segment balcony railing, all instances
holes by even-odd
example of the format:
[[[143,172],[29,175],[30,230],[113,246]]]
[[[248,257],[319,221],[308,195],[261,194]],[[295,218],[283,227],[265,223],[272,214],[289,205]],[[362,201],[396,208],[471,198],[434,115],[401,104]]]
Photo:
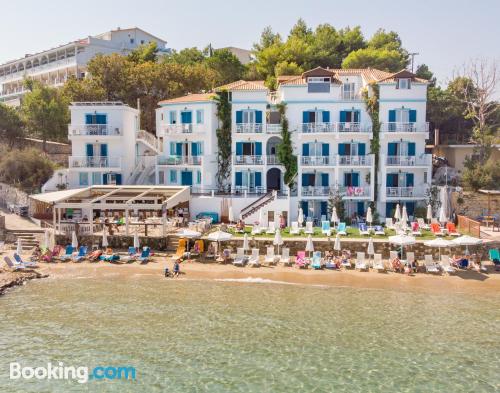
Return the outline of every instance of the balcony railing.
[[[431,154],[426,154],[420,157],[414,156],[386,156],[386,165],[389,166],[430,166],[432,161]]]
[[[262,194],[267,193],[267,190],[262,186],[234,186],[233,189],[234,193],[239,194],[247,193],[254,194]]]
[[[91,124],[77,125],[69,124],[68,127],[69,136],[118,136],[122,135],[122,131],[119,127],[113,126],[106,124]]]
[[[266,133],[269,134],[280,134],[282,130],[282,128],[281,124],[266,124]]]
[[[69,166],[72,168],[121,168],[121,157],[109,157],[87,156],[69,156]]]
[[[237,165],[264,165],[264,156],[260,155],[237,155],[235,156],[234,157],[234,164]]]
[[[300,156],[300,161],[301,165],[308,166],[318,166],[335,165],[335,157],[333,156],[322,156],[316,155],[318,156]]]
[[[424,195],[424,187],[386,187],[386,196],[389,197],[401,198],[402,197],[423,197]]]
[[[339,157],[338,155],[338,165],[344,166],[370,166],[372,163],[372,156],[370,155],[365,155],[361,156],[357,155],[349,156],[340,155]]]
[[[357,92],[349,92],[345,91],[347,92],[341,92],[340,97],[341,100],[354,101],[361,100],[361,94]]]
[[[303,186],[301,189],[302,197],[306,197],[321,196],[321,197],[328,196],[332,193],[339,191],[342,196],[347,197],[370,197],[370,187],[368,186],[365,187],[361,186],[357,187],[347,186],[338,186],[340,187],[332,186]]]
[[[371,125],[357,122],[339,122],[338,125],[338,131],[341,132],[370,132],[373,130],[372,129]]]
[[[158,140],[153,134],[148,132],[144,130],[138,130],[137,133],[137,139],[143,141],[151,146],[157,151],[159,150],[159,145]]]
[[[279,160],[277,155],[267,155],[266,160],[266,164],[269,165],[279,165],[281,164]]]
[[[262,133],[263,131],[263,124],[259,123],[237,123],[236,126],[236,133]]]
[[[340,185],[339,190],[342,196],[349,197],[368,197],[370,196],[370,192],[371,190],[369,186],[341,186]]]
[[[165,134],[184,134],[199,133],[204,131],[204,125],[202,124],[166,124],[168,125],[163,125],[161,128]]]
[[[429,132],[429,122],[421,123],[417,123],[411,122],[407,123],[399,122],[387,122],[381,124],[381,131],[384,132]]]
[[[160,165],[202,165],[202,156],[157,156],[157,164]]]
[[[335,132],[335,123],[330,123],[320,122],[322,123],[316,122],[318,123],[301,123],[300,128],[301,132],[304,133],[324,133]]]
[[[332,186],[303,186],[301,190],[302,192],[302,197],[323,196],[327,196],[334,192],[336,188]]]

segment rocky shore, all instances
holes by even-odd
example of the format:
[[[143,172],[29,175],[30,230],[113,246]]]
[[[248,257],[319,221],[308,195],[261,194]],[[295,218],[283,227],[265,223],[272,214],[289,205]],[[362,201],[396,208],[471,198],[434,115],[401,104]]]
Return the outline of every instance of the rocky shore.
[[[25,271],[21,272],[13,272],[5,270],[0,270],[0,295],[3,295],[6,291],[8,289],[12,287],[24,285],[27,282],[34,279],[38,279],[48,277],[48,274],[39,273],[39,272],[32,270]]]

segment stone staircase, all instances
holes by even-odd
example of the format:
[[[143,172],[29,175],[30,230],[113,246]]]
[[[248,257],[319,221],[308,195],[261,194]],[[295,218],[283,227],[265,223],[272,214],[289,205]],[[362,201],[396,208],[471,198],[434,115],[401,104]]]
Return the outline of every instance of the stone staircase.
[[[257,212],[262,208],[275,200],[277,195],[276,191],[271,191],[256,200],[246,207],[241,210],[241,218],[244,220],[250,216]]]
[[[169,234],[168,236],[167,234],[167,244],[166,251],[173,252],[175,252],[177,249],[179,242],[179,238],[178,236]]]
[[[22,244],[22,248],[24,251],[28,251],[32,249],[37,245],[39,245],[41,238],[43,235],[43,230],[9,230],[8,232],[15,237],[15,246],[17,246],[18,239],[21,239]]]

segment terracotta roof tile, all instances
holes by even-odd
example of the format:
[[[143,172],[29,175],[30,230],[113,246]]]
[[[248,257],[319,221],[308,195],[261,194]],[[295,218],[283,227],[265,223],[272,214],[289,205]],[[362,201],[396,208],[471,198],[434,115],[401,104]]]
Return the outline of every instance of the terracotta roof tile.
[[[250,91],[266,91],[269,89],[265,86],[264,81],[250,81],[238,80],[240,81],[233,82],[216,88],[215,91],[220,91],[224,90],[231,91],[239,91],[243,90]]]
[[[208,102],[213,100],[215,95],[214,93],[200,93],[198,94],[188,94],[188,95],[175,98],[171,99],[163,100],[158,103],[159,105],[163,104],[176,103],[180,103],[197,102],[204,101]]]

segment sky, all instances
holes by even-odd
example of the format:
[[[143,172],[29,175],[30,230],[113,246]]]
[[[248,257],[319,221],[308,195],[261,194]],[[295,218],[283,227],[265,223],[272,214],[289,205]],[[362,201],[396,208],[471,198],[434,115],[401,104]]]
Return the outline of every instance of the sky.
[[[379,28],[398,32],[407,51],[420,53],[415,58],[415,64],[427,63],[442,85],[450,80],[460,67],[470,59],[479,58],[500,59],[500,0],[423,0],[408,2],[377,0],[288,0],[284,1],[266,0],[157,1],[150,0],[130,1],[86,0],[78,3],[65,0],[24,0],[21,7],[20,2],[3,0],[0,4],[0,13],[3,17],[0,26],[0,63],[22,57],[27,53],[34,53],[78,39],[97,34],[119,27],[123,28],[136,26],[168,41],[168,46],[175,49],[197,46],[204,47],[211,42],[214,48],[232,46],[250,49],[267,25],[285,37],[298,18],[303,18],[311,28],[323,23],[330,23],[336,28],[359,25],[367,39]]]

